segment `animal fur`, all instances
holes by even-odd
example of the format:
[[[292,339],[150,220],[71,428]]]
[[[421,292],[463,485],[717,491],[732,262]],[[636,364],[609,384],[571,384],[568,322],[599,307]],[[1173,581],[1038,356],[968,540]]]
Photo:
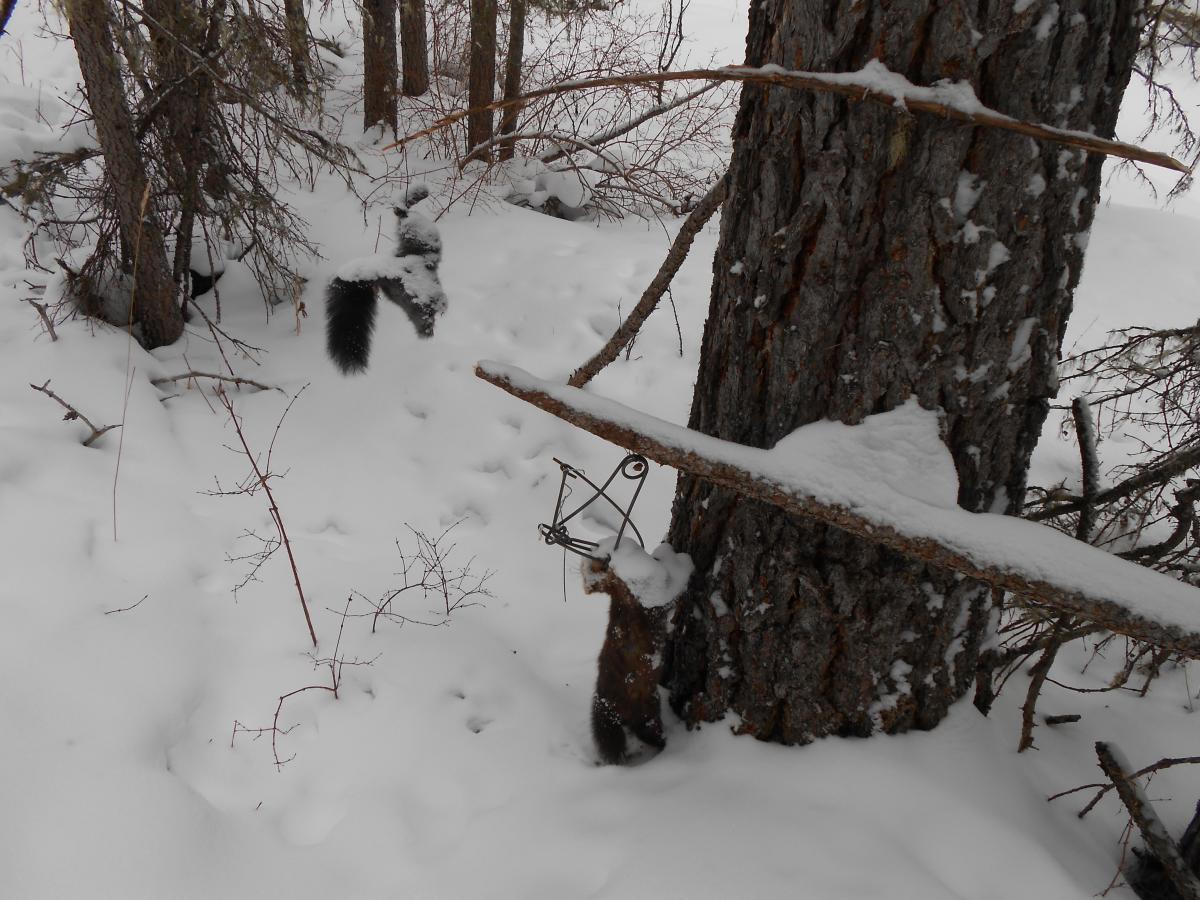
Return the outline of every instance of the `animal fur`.
[[[592,733],[596,749],[602,761],[609,764],[624,764],[665,747],[658,688],[662,667],[662,653],[671,606],[648,608],[639,603],[626,584],[602,561],[592,560],[584,563],[584,593],[604,593],[610,597],[609,618],[605,641],[598,659],[598,674],[592,709]]]
[[[326,341],[328,355],[345,375],[361,372],[367,367],[375,324],[379,292],[405,312],[420,338],[432,337],[436,318],[446,309],[446,300],[437,276],[441,255],[441,241],[436,228],[427,218],[410,212],[406,204],[394,209],[397,220],[397,242],[394,256],[361,258],[347,263],[331,281],[326,293]],[[407,204],[415,203],[429,194],[422,185],[409,192]]]

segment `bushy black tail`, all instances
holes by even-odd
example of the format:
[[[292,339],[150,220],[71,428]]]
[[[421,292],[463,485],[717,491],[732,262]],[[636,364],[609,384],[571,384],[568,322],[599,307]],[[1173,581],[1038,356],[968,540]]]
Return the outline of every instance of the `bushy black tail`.
[[[376,313],[377,300],[374,281],[348,281],[334,277],[327,290],[326,303],[326,330],[328,354],[343,374],[353,374],[366,370]]]

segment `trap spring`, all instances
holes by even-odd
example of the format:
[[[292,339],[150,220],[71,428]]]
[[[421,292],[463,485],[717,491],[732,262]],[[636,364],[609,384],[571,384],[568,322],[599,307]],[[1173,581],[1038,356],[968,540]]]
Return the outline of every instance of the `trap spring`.
[[[599,545],[595,542],[573,536],[568,532],[567,523],[599,499],[605,501],[622,516],[613,550],[618,549],[627,526],[631,529],[640,544],[644,547],[645,543],[640,532],[631,519],[632,509],[637,500],[648,473],[648,463],[644,456],[630,453],[620,462],[602,485],[598,486],[586,476],[584,472],[557,458],[553,460],[560,466],[561,479],[552,522],[539,524],[539,531],[548,545],[557,545],[586,558],[602,560],[591,552]],[[619,476],[628,481],[637,482],[627,506],[623,508],[606,493],[608,489]],[[564,513],[564,503],[573,493],[568,480],[579,479],[594,491],[582,504],[568,513]]]

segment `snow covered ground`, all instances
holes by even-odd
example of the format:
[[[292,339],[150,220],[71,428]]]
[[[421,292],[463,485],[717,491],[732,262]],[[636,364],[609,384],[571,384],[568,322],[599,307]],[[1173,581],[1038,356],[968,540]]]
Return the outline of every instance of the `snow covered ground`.
[[[417,548],[409,526],[433,536],[452,530],[450,565],[492,572],[490,598],[454,611],[443,626],[347,618],[338,646],[345,668],[336,700],[324,689],[295,695],[282,706],[279,757],[291,759],[277,770],[269,733],[279,696],[329,678],[316,668],[287,557],[281,551],[234,595],[251,563],[226,561],[257,550],[247,531],[271,534],[265,498],[212,495],[247,474],[239,442],[209,383],[151,385],[187,370],[222,371],[223,360],[205,329],[192,324],[178,345],[146,354],[121,333],[75,320],[53,342],[40,330],[22,260],[17,217],[0,209],[0,897],[53,898],[1089,898],[1105,888],[1117,868],[1125,817],[1107,798],[1081,822],[1085,793],[1047,804],[1046,795],[1098,779],[1091,742],[1112,739],[1138,764],[1195,751],[1197,686],[1182,670],[1167,672],[1143,699],[1128,692],[1073,694],[1049,685],[1039,709],[1083,714],[1074,726],[1038,728],[1037,751],[1018,756],[1019,706],[1026,685],[1017,675],[989,719],[965,702],[932,734],[826,741],[801,749],[758,744],[718,724],[690,734],[668,721],[669,749],[636,768],[596,767],[587,726],[596,654],[603,639],[604,599],[583,596],[575,564],[540,541],[559,484],[555,456],[606,475],[621,451],[516,401],[471,373],[480,357],[562,379],[610,335],[664,256],[675,223],[572,224],[513,207],[453,210],[440,222],[449,309],[432,341],[417,341],[408,320],[390,304],[381,309],[371,368],[343,379],[324,356],[319,288],[342,261],[373,250],[389,197],[367,212],[332,181],[295,198],[326,258],[312,262],[305,301],[312,314],[267,316],[246,270],[233,263],[221,283],[223,329],[266,351],[228,361],[242,375],[282,390],[229,389],[249,444],[264,454],[289,399],[306,385],[274,439],[272,484],[327,657],[343,619],[402,584],[400,551]],[[1092,342],[1107,328],[1134,321],[1181,325],[1196,318],[1200,217],[1112,204],[1099,212],[1070,339]],[[650,319],[631,358],[606,369],[593,389],[651,414],[683,422],[690,402],[716,226],[703,232],[674,285],[684,355],[667,309]],[[23,51],[0,43],[0,132],[6,154],[33,128],[52,95],[76,82],[69,46],[52,47],[32,34],[33,10],[19,6],[14,29]],[[1200,773],[1175,768],[1155,779],[1149,792],[1177,834],[1200,796]],[[653,464],[636,519],[651,544],[664,532],[674,474]],[[693,3],[696,25],[712,44],[744,32],[739,9],[726,0]],[[1084,647],[1070,647],[1054,677],[1079,686],[1102,687],[1116,661],[1092,663]],[[124,422],[89,449],[80,423],[29,387],[49,386],[98,425]],[[437,598],[400,594],[395,612],[426,623],[446,621]],[[1040,454],[1036,479],[1075,473],[1074,449],[1050,445]]]

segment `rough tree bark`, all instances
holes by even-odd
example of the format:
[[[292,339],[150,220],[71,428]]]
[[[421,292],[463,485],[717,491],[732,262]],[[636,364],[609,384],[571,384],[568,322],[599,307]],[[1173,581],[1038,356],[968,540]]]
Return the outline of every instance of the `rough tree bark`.
[[[158,123],[163,161],[173,192],[178,196],[179,214],[175,224],[172,276],[178,297],[190,297],[188,284],[195,219],[203,211],[204,203],[201,180],[205,166],[214,155],[209,148],[209,119],[214,101],[212,79],[204,68],[196,66],[193,52],[208,57],[218,48],[225,0],[216,0],[211,4],[187,4],[165,0],[144,0],[144,7],[154,21],[149,30],[155,63],[155,88],[163,101]]]
[[[399,0],[401,57],[402,61],[402,94],[406,96],[419,96],[427,92],[429,88],[428,57],[428,43],[426,19],[426,5],[424,0]]]
[[[288,51],[292,72],[292,80],[291,89],[294,96],[303,96],[309,91],[308,66],[308,43],[309,37],[307,17],[304,0],[284,0],[285,25],[288,42]]]
[[[470,31],[470,53],[468,83],[468,106],[472,109],[488,105],[493,101],[496,75],[497,21],[497,0],[471,0]],[[467,159],[476,158],[491,160],[491,151],[487,150],[471,155],[472,150],[492,139],[494,118],[491,110],[479,110],[468,115],[467,134]]]
[[[1027,464],[1055,389],[1057,358],[1098,192],[1101,158],[990,129],[903,114],[834,97],[746,85],[735,131],[735,148],[690,427],[741,444],[767,448],[798,426],[829,416],[851,424],[915,395],[925,407],[945,410],[945,436],[960,475],[959,503],[967,509],[1014,513],[1021,503]],[[696,567],[668,645],[667,682],[674,707],[689,724],[736,714],[739,731],[786,743],[934,726],[973,681],[991,610],[988,590],[830,527],[813,524],[694,478],[681,476],[669,536],[673,548],[691,554]],[[949,79],[969,81],[983,103],[1014,116],[1111,135],[1137,44],[1136,0],[1064,0],[1018,5],[901,0],[888,4],[763,0],[752,7],[746,62],[822,71],[856,71],[874,57],[919,85]]]
[[[368,129],[376,125],[383,125],[395,134],[397,130],[397,81],[398,77],[396,16],[397,12],[397,0],[363,0],[364,84],[364,127]]]
[[[173,302],[174,290],[162,231],[149,201],[147,179],[135,135],[112,40],[111,13],[107,0],[67,0],[65,7],[71,36],[75,45],[98,140],[104,157],[106,177],[113,192],[122,241],[131,249],[134,262],[133,315],[142,327],[142,342],[148,349],[173,343],[183,332],[182,312]]]
[[[505,72],[503,90],[503,100],[512,101],[520,96],[526,24],[526,0],[510,0],[510,14],[508,50],[505,61]],[[500,135],[512,134],[516,129],[521,108],[518,103],[502,109],[498,131]],[[512,159],[515,152],[515,141],[506,141],[501,144],[498,157],[502,161]]]

